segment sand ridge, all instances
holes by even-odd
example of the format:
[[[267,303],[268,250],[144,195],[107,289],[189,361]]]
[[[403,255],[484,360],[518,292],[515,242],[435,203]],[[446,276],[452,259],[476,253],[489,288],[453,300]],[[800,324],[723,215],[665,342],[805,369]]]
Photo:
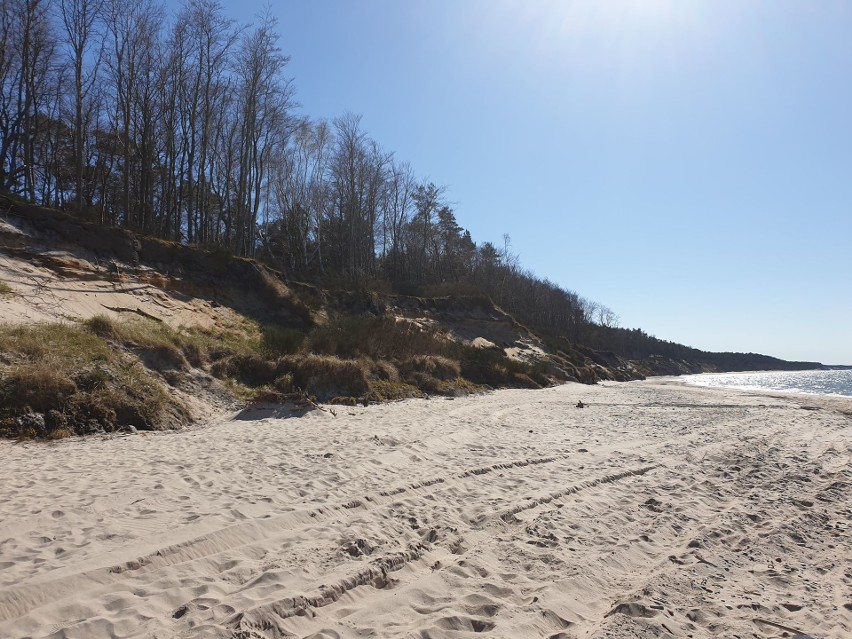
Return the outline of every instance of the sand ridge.
[[[0,443],[4,500],[0,508],[0,637],[468,637],[782,637],[794,631],[837,639],[852,635],[852,572],[850,560],[852,401],[770,396],[671,385],[657,381],[589,387],[573,384],[537,391],[509,390],[451,400],[416,400],[280,419],[258,411],[256,419],[222,419],[201,429],[34,444]]]

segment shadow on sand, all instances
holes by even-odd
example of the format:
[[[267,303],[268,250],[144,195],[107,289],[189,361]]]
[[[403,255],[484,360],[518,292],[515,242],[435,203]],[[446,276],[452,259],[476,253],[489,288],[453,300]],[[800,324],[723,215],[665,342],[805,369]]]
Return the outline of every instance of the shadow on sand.
[[[310,407],[299,406],[293,403],[288,402],[283,404],[263,403],[254,405],[241,410],[234,418],[235,420],[246,421],[256,421],[266,419],[283,419],[303,416],[314,409]]]

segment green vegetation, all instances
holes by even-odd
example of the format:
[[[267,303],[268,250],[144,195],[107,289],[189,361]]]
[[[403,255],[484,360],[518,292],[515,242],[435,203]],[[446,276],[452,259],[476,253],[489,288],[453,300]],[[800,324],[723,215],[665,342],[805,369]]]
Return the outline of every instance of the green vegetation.
[[[169,397],[159,382],[135,360],[111,348],[105,340],[84,327],[64,324],[39,324],[25,327],[6,327],[0,334],[0,379],[0,435],[22,438],[55,438],[101,431],[111,432],[126,424],[141,429],[156,429],[166,427],[174,420],[185,418],[185,409]]]
[[[219,341],[213,335],[197,329],[177,330],[164,323],[144,318],[137,318],[119,323],[103,315],[98,315],[84,322],[90,331],[103,339],[119,343],[138,353],[149,367],[158,370],[176,369],[187,370],[190,366],[199,367],[207,363],[210,351]]]
[[[435,328],[389,317],[334,315],[324,324],[307,332],[275,325],[263,325],[247,320],[223,329],[178,328],[141,316],[119,321],[101,314],[78,324],[45,324],[8,328],[0,334],[0,430],[2,436],[49,439],[96,432],[111,432],[125,426],[154,430],[183,424],[189,419],[186,411],[166,389],[167,385],[178,386],[192,378],[191,369],[200,369],[220,380],[233,397],[246,401],[282,401],[298,393],[333,403],[384,401],[435,394],[453,395],[502,386],[538,387],[551,382],[541,370],[507,357],[501,348],[483,349],[460,345]]]
[[[14,294],[14,291],[10,285],[0,279],[0,297],[10,296]]]
[[[326,325],[315,328],[308,337],[309,350],[316,353],[347,358],[368,357],[368,358],[397,360],[423,354],[441,354],[447,351],[447,339],[441,336],[433,329],[422,328],[410,322],[389,317],[359,316],[342,316],[329,321]]]

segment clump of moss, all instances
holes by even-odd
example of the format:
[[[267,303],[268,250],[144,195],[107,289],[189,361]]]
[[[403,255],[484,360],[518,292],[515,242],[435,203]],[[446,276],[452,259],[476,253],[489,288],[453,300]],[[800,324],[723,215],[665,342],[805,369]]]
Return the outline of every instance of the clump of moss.
[[[4,281],[0,280],[0,297],[5,297],[9,296],[14,295],[14,291],[10,285]]]

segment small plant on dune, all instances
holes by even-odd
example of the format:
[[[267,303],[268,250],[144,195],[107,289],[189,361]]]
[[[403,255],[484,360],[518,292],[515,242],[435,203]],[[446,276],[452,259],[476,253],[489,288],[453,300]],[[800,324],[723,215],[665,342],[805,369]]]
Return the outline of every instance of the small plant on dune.
[[[457,345],[455,354],[460,363],[462,376],[475,384],[484,384],[494,387],[516,386],[531,388],[538,388],[543,386],[532,377],[541,375],[533,366],[507,357],[501,349],[491,348],[478,348],[466,345]]]
[[[369,385],[370,389],[367,397],[372,401],[391,401],[410,398],[423,397],[423,391],[413,385],[406,382],[385,380],[370,380]]]
[[[119,335],[117,324],[111,319],[105,315],[101,314],[92,317],[85,321],[85,325],[96,335],[104,339],[117,339]]]
[[[255,353],[238,353],[223,357],[215,362],[210,369],[214,376],[221,379],[232,379],[248,386],[259,386],[271,383],[279,374],[279,368],[277,362],[263,357]]]
[[[0,297],[5,297],[9,296],[14,295],[14,291],[10,285],[4,281],[0,280]]]

